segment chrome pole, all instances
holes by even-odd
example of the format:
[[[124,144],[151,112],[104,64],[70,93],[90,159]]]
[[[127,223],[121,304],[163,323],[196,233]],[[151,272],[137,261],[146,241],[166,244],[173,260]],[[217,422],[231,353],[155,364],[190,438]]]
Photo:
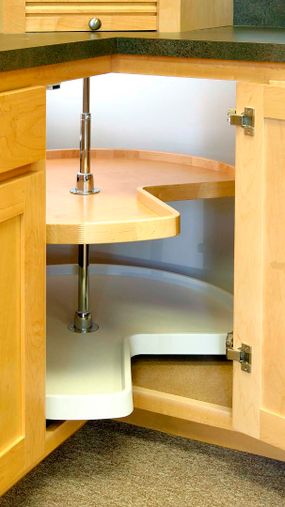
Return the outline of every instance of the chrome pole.
[[[78,308],[74,316],[74,321],[68,326],[71,331],[79,333],[88,333],[96,331],[99,327],[96,323],[93,322],[91,313],[89,310],[89,276],[88,272],[89,264],[89,244],[82,244],[78,246]]]
[[[90,171],[90,157],[91,135],[90,93],[90,79],[86,77],[83,81],[83,111],[81,117],[80,155],[80,172],[77,173],[77,183],[75,188],[71,189],[72,194],[87,195],[96,193],[100,190],[93,187],[93,175]],[[78,247],[78,308],[74,316],[74,321],[67,327],[74,332],[81,333],[87,333],[96,331],[99,326],[93,322],[91,313],[89,310],[89,276],[88,272],[89,264],[89,244],[80,244]]]
[[[80,171],[77,173],[76,186],[71,188],[70,192],[79,195],[88,195],[100,192],[100,189],[94,187],[94,179],[93,175],[90,171],[90,157],[91,135],[91,124],[90,101],[90,78],[85,78],[83,81],[83,110],[81,116],[80,145]]]

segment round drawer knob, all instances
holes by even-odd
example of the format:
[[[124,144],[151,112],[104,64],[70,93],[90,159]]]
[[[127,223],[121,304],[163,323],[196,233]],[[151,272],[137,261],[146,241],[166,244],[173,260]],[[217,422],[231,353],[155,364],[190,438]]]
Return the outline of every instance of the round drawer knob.
[[[100,19],[95,17],[90,19],[88,24],[90,29],[93,31],[99,30],[102,24]]]

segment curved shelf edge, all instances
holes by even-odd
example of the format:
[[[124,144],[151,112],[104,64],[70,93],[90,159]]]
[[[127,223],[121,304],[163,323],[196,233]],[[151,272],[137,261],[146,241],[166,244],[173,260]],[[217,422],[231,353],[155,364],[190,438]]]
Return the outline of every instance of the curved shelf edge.
[[[100,194],[89,196],[74,196],[68,191],[74,183],[77,169],[78,150],[60,150],[47,153],[47,244],[92,244],[126,242],[167,238],[179,234],[179,213],[164,201],[168,201],[228,197],[234,195],[234,170],[232,166],[223,163],[197,157],[168,153],[131,150],[102,150],[92,150],[93,170],[95,174],[96,183],[102,190]]]
[[[47,370],[46,413],[48,419],[93,419],[125,417],[133,411],[133,394],[135,406],[140,406],[147,410],[161,410],[170,415],[179,409],[182,417],[206,424],[208,407],[217,426],[229,427],[231,423],[231,413],[229,408],[198,401],[188,400],[184,397],[135,388],[133,393],[131,374],[131,357],[138,355],[224,355],[227,331],[232,328],[232,296],[224,291],[213,286],[186,276],[153,269],[124,266],[92,265],[90,283],[97,291],[93,298],[92,316],[99,324],[99,331],[86,335],[79,335],[69,332],[67,325],[74,312],[73,301],[77,283],[74,266],[49,266],[47,281]]]

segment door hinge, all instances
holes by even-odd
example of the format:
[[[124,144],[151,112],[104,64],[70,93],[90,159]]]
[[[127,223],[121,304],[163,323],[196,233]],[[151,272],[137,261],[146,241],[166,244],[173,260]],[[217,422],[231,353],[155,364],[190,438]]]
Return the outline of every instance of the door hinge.
[[[226,348],[226,356],[228,360],[237,361],[241,364],[242,371],[249,373],[251,372],[252,354],[252,348],[246,344],[242,343],[240,348],[236,349],[233,348],[233,332],[227,333]]]
[[[255,111],[253,108],[245,107],[244,112],[240,114],[241,115],[236,114],[236,110],[232,109],[231,108],[228,112],[228,122],[232,125],[236,126],[240,126],[244,129],[244,133],[247,135],[253,136],[254,134],[255,120]]]

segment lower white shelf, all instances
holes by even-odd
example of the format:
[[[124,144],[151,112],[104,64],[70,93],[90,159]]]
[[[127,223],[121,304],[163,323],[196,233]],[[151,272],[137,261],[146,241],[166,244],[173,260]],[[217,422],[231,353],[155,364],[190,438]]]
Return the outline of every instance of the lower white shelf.
[[[67,420],[116,418],[129,415],[133,411],[131,368],[131,357],[141,354],[193,355],[198,354],[217,355],[225,354],[226,335],[232,328],[232,314],[233,302],[232,295],[216,287],[189,277],[158,270],[137,267],[106,265],[90,265],[90,305],[94,320],[101,326],[95,333],[85,334],[77,334],[68,330],[67,325],[72,321],[77,302],[77,267],[69,266],[48,266],[47,287],[47,371],[46,394],[46,419]]]

